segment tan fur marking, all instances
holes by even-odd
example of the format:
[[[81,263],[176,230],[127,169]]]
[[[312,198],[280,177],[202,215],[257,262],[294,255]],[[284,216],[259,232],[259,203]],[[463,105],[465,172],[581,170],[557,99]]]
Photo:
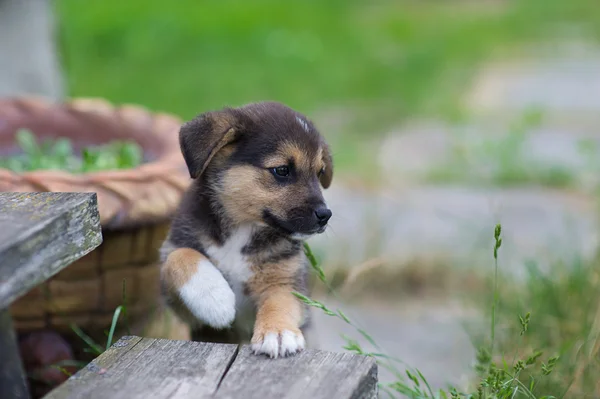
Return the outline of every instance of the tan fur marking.
[[[231,156],[235,150],[236,146],[235,144],[229,143],[219,150],[214,156],[211,162],[213,167],[214,166],[217,168],[222,168],[224,164]]]
[[[275,215],[281,218],[286,218],[287,209],[303,206],[309,195],[309,187],[302,184],[296,184],[283,187],[277,185],[270,171],[246,165],[231,167],[225,174],[219,187],[219,198],[227,214],[238,223],[262,223],[262,210],[267,209]]]
[[[303,170],[310,170],[311,166],[310,158],[308,154],[294,142],[284,142],[278,149],[277,153],[265,159],[265,167],[274,167],[287,165],[292,159],[297,168]]]
[[[323,168],[326,166],[324,161],[323,158],[323,148],[320,147],[313,161],[313,165],[315,166],[315,173],[317,173]]]
[[[276,333],[281,334],[284,330],[288,330],[296,334],[302,334],[299,327],[302,320],[302,308],[300,303],[296,297],[292,294],[294,288],[290,285],[270,288],[259,305],[254,328],[254,332],[251,343],[256,343],[264,340],[265,335],[269,333]]]
[[[321,161],[325,169],[323,174],[320,177],[320,182],[323,188],[327,189],[330,185],[333,177],[333,162],[329,146],[325,142],[320,148],[322,156],[321,157]]]
[[[235,137],[236,133],[233,128],[229,128],[224,134],[222,138],[211,150],[207,157],[205,162],[202,167],[200,175],[205,171],[215,154],[221,150],[225,146],[231,142]]]
[[[168,289],[171,290],[180,288],[188,282],[197,270],[198,263],[203,260],[208,260],[201,253],[189,248],[179,248],[171,253],[168,257],[161,269],[162,279]]]
[[[266,157],[264,166],[268,168],[273,168],[275,167],[287,165],[289,161],[289,157],[284,155],[285,154],[274,154],[274,155],[267,157]]]
[[[292,284],[301,268],[303,259],[301,253],[298,254],[285,260],[274,263],[259,263],[259,260],[251,258],[250,259],[254,273],[253,278],[248,281],[249,287],[252,294],[258,298],[268,287],[273,286],[285,285]]]
[[[301,257],[297,256],[283,262],[263,265],[255,270],[255,274],[248,283],[249,292],[256,300],[258,308],[252,341],[254,343],[261,341],[267,333],[282,333],[285,329],[301,335],[300,328],[303,318],[302,304],[293,294],[295,277],[301,265]]]
[[[248,223],[262,221],[262,209],[276,200],[278,196],[268,190],[269,185],[266,182],[273,178],[268,171],[259,169],[253,166],[242,165],[234,167],[228,170],[225,175],[222,182],[223,187],[220,200],[229,216],[238,223]]]
[[[300,148],[296,143],[285,143],[280,150],[290,158],[294,159],[297,168],[304,171],[310,170],[310,158],[304,149]]]

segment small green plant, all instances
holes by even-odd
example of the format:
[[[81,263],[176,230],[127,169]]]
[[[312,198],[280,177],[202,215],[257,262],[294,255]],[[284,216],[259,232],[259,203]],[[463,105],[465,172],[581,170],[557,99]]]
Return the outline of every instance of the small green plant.
[[[98,344],[90,337],[82,331],[79,327],[74,324],[71,324],[71,329],[89,346],[83,350],[92,353],[97,356],[103,353],[104,351],[109,349],[113,342],[115,331],[121,314],[124,315],[127,333],[130,334],[129,325],[127,318],[127,307],[126,284],[125,278],[122,283],[122,305],[119,305],[114,311],[111,325],[109,330],[105,332],[108,338],[104,347]]]
[[[72,323],[70,326],[72,330],[86,345],[83,351],[97,356],[101,355],[104,351],[108,350],[113,343],[115,333],[121,314],[125,320],[125,327],[128,335],[130,333],[127,315],[126,280],[123,280],[122,289],[122,298],[123,304],[118,306],[113,313],[111,325],[108,331],[105,331],[107,338],[105,345],[98,344],[94,339],[87,334],[78,326]],[[70,377],[71,373],[64,369],[64,367],[74,367],[81,370],[88,363],[81,361],[76,361],[66,360],[54,364],[49,367],[59,370],[66,375]]]
[[[502,243],[500,223],[494,228],[494,285],[491,314],[490,344],[481,345],[477,353],[475,369],[479,380],[469,392],[461,392],[453,387],[434,391],[423,374],[417,369],[411,368],[399,359],[385,354],[373,337],[355,323],[343,311],[330,309],[324,304],[299,293],[293,293],[299,300],[308,305],[319,309],[329,316],[336,317],[353,327],[376,351],[365,350],[355,338],[343,336],[346,343],[344,349],[362,355],[374,357],[380,366],[391,371],[396,380],[392,382],[379,384],[380,389],[392,398],[401,396],[413,399],[513,399],[521,398],[534,399],[549,399],[561,396],[539,396],[538,382],[553,373],[558,361],[558,356],[551,357],[545,362],[540,361],[543,355],[542,351],[533,351],[525,356],[519,357],[515,354],[510,362],[502,355],[500,364],[495,363],[497,316],[499,307],[498,282],[498,253]],[[317,277],[330,289],[325,273],[318,263],[309,246],[305,243],[305,252]],[[531,312],[518,317],[520,328],[515,334],[522,337],[528,334],[531,318]],[[400,366],[404,367],[404,372],[401,371]]]
[[[520,338],[522,348],[521,352],[542,350],[557,353],[561,358],[557,361],[548,361],[542,365],[542,373],[548,376],[536,382],[537,391],[558,393],[556,397],[573,398],[600,398],[600,385],[598,377],[600,373],[600,304],[598,295],[600,291],[600,274],[599,259],[593,260],[577,260],[568,264],[554,263],[543,269],[536,262],[526,262],[526,278],[504,283],[499,291],[502,307],[499,312],[506,320],[504,328],[508,330],[523,329],[521,325],[526,324],[525,332]],[[496,344],[500,351],[506,352],[514,349],[514,340],[509,337],[501,337]],[[525,314],[523,321],[508,316],[515,314]],[[527,320],[527,312],[531,312],[531,318],[534,322]],[[526,378],[530,371],[526,370],[521,374]]]
[[[125,313],[126,306],[120,305],[114,311],[111,325],[109,330],[106,332],[107,336],[106,344],[104,346],[99,344],[91,337],[82,330],[79,326],[72,324],[70,326],[72,330],[86,345],[84,352],[90,353],[95,356],[99,356],[105,351],[109,349],[113,342],[115,332],[121,313]],[[47,367],[56,369],[71,378],[72,373],[65,369],[65,367],[71,367],[77,370],[81,369],[87,365],[88,362],[76,360],[65,360],[53,364]]]
[[[95,341],[75,324],[71,324],[71,328],[75,334],[83,340],[88,346],[84,351],[92,353],[97,356],[103,353],[104,351],[109,349],[113,342],[115,332],[121,313],[125,313],[125,308],[123,305],[119,305],[114,311],[112,320],[110,328],[107,333],[107,338],[106,343],[104,347],[95,342]]]
[[[83,147],[80,154],[76,154],[70,139],[60,138],[39,142],[30,130],[21,129],[16,135],[15,139],[22,152],[18,154],[4,157],[0,157],[0,168],[8,169],[17,173],[38,170],[63,170],[75,173],[80,173],[104,170],[127,169],[136,167],[142,163],[143,157],[141,147],[136,143],[129,141],[112,141],[103,145]]]

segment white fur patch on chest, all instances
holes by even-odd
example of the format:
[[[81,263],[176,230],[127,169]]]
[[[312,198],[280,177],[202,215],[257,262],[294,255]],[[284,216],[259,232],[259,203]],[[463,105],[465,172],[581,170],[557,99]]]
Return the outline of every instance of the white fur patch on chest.
[[[244,285],[253,274],[246,256],[242,253],[242,249],[247,245],[252,236],[253,230],[252,226],[242,226],[232,233],[222,246],[212,246],[207,248],[206,251],[214,265],[219,269],[230,284],[236,296],[238,304],[246,299],[243,292]]]
[[[206,251],[214,265],[218,268],[227,280],[231,287],[235,295],[236,319],[234,322],[239,328],[245,328],[251,333],[254,319],[253,305],[244,292],[244,285],[253,275],[250,264],[246,256],[242,253],[242,249],[249,243],[253,233],[253,226],[244,226],[237,229],[226,241],[223,246],[212,246],[206,249]]]

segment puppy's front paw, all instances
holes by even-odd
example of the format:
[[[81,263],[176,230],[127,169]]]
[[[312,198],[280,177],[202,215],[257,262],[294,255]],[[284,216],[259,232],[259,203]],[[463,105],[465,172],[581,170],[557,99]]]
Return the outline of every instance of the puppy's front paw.
[[[255,354],[264,354],[272,358],[283,357],[295,354],[305,348],[305,340],[301,331],[297,330],[281,329],[283,330],[267,330],[264,332],[259,332],[255,331],[252,341],[252,349]]]
[[[199,262],[197,272],[179,289],[179,294],[182,300],[193,315],[202,322],[214,328],[219,329],[225,328],[231,325],[235,317],[236,312],[235,305],[235,295],[227,282],[220,272],[207,259]]]

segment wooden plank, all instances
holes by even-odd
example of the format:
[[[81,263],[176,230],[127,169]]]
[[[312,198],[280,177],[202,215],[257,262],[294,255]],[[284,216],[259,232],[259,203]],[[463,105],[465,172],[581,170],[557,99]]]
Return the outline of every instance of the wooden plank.
[[[124,337],[86,367],[71,377],[63,384],[48,394],[45,398],[50,399],[80,398],[97,399],[195,398],[199,399],[212,397],[226,371],[237,353],[237,345],[220,344],[131,337]]]
[[[277,399],[281,398],[338,399],[377,398],[377,366],[373,358],[344,353],[335,353],[313,350],[307,350],[295,356],[284,358],[272,359],[252,354],[248,346],[243,346],[238,354],[238,345],[165,340],[134,337],[125,337],[91,363],[45,397],[45,399],[97,399],[194,398]]]
[[[292,357],[273,359],[253,354],[249,346],[244,345],[227,373],[214,397],[220,399],[263,399],[272,398],[299,399],[303,398],[318,399],[341,399],[376,398],[378,393],[377,384],[377,366],[374,358],[346,353],[337,353],[314,350],[306,350]]]
[[[0,398],[5,398],[24,399],[29,398],[28,388],[22,363],[19,355],[17,343],[10,314],[6,309],[0,309],[0,352],[1,356],[0,367]]]
[[[76,260],[88,253],[101,244],[102,240],[96,193],[9,193],[1,192],[0,200],[0,309],[6,308],[19,297],[38,284],[46,280]]]

